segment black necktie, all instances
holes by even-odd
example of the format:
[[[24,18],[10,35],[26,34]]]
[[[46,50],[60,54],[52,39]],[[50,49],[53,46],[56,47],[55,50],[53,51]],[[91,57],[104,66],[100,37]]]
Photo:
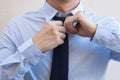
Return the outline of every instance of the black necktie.
[[[69,54],[68,50],[69,52],[68,47],[68,35],[66,32],[66,38],[64,40],[64,44],[61,45],[55,48],[53,52],[52,64],[51,73],[50,80],[68,80],[68,54],[69,56],[68,52]],[[52,19],[57,20],[61,20],[63,23],[65,19],[65,17],[60,17],[54,16],[54,18]],[[67,15],[70,16],[72,15]]]

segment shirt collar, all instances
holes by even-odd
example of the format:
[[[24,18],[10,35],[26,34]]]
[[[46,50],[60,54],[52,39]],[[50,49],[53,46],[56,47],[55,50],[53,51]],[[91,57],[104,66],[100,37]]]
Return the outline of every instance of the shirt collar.
[[[43,6],[43,8],[42,8],[44,13],[43,14],[46,20],[46,21],[50,21],[59,11],[57,10],[47,3],[47,1],[46,1]],[[83,12],[83,8],[82,3],[81,1],[76,8],[70,11],[73,15],[76,13],[80,10]]]

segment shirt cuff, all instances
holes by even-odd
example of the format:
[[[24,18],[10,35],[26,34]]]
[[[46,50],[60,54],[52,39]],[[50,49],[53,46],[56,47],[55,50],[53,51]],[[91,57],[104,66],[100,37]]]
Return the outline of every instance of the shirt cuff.
[[[96,30],[96,32],[94,36],[91,41],[96,43],[99,44],[104,45],[107,38],[108,39],[110,39],[106,37],[109,37],[110,33],[110,31],[108,31],[108,29],[104,26],[99,24]]]
[[[29,62],[34,65],[38,63],[39,62],[41,58],[45,56],[45,54],[41,52],[41,50],[36,47],[31,38],[28,40],[19,47],[18,50],[27,60]]]

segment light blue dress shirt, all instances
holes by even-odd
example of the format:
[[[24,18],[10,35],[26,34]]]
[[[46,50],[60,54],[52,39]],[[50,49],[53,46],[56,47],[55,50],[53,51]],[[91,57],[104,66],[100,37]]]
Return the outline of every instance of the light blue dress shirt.
[[[32,36],[39,31],[46,22],[51,20],[58,12],[57,10],[52,7],[46,2],[45,3],[41,9],[36,11],[29,12],[23,15],[16,17],[9,22],[7,26],[4,30],[0,38],[0,80],[49,80],[50,76],[51,68],[52,56],[53,50],[43,53],[36,47],[32,40]],[[97,15],[93,13],[87,11],[83,9],[82,4],[81,2],[74,10],[70,11],[73,14],[80,10],[98,25],[96,32],[91,42],[89,38],[80,36],[70,33],[69,34],[69,76],[69,80],[104,80],[104,77],[108,63],[111,59],[115,60],[120,61],[120,28],[119,24],[115,21],[115,19],[110,17]]]

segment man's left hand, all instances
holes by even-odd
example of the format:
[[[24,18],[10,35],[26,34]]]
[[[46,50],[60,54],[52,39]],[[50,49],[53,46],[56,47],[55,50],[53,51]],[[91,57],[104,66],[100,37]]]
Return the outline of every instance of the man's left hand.
[[[75,15],[67,17],[65,20],[64,25],[68,31],[72,33],[77,34],[84,37],[93,37],[95,33],[97,26],[97,24],[92,21],[80,11],[78,11]],[[76,22],[77,22],[76,26],[72,25]]]

